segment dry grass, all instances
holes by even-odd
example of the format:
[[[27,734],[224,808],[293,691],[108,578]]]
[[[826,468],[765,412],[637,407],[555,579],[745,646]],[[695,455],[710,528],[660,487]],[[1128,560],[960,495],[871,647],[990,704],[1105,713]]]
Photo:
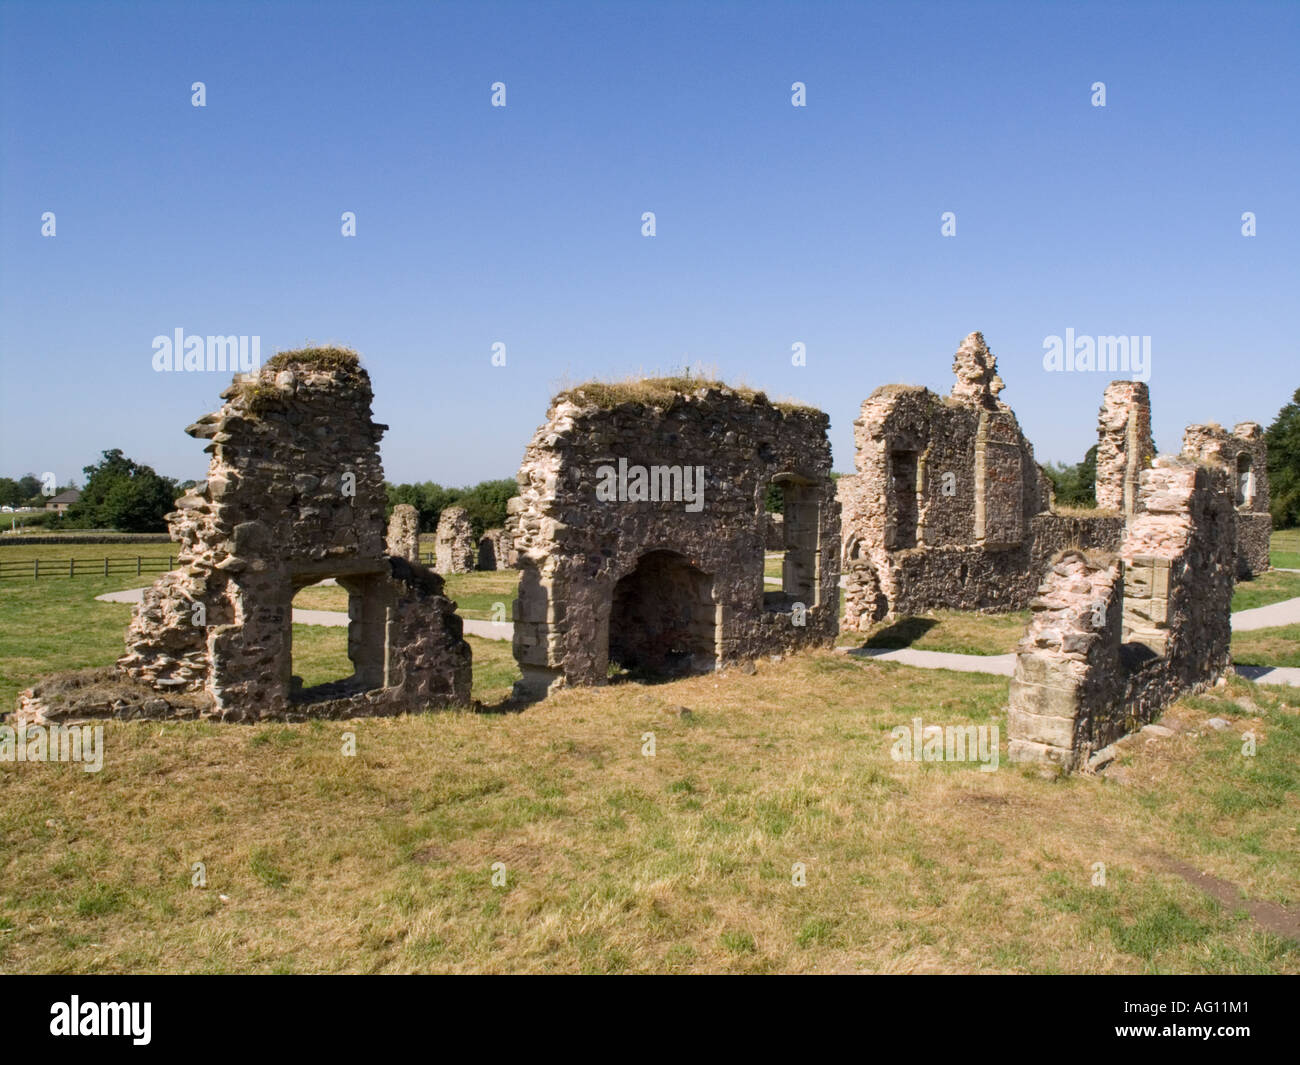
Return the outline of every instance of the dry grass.
[[[666,407],[681,396],[692,395],[706,389],[731,391],[747,402],[773,406],[784,411],[816,410],[810,406],[790,400],[771,401],[764,392],[741,385],[732,385],[702,373],[686,372],[662,376],[632,376],[616,380],[594,380],[564,387],[555,397],[556,401],[564,399],[580,404],[593,404],[602,409],[609,409],[626,404],[642,404],[653,407]]]
[[[361,369],[360,355],[353,349],[337,346],[314,347],[314,346],[277,353],[266,362],[263,368],[273,372],[298,367],[304,367],[316,370],[356,375]]]
[[[1121,516],[1119,511],[1113,509],[1067,505],[1053,505],[1051,512],[1061,516],[1079,518],[1090,518],[1117,517]]]
[[[563,692],[520,713],[441,712],[398,719],[302,724],[106,723],[104,771],[93,775],[74,765],[0,763],[0,972],[447,971],[1300,972],[1300,946],[1261,930],[1243,910],[1225,907],[1169,869],[1170,858],[1241,887],[1243,897],[1300,907],[1300,690],[1260,688],[1239,680],[1181,703],[1163,718],[1178,734],[1152,743],[1137,738],[1106,777],[1051,778],[1004,762],[991,774],[967,764],[893,762],[891,728],[909,723],[1004,725],[1005,678],[913,669],[824,652],[759,663],[758,672]],[[90,595],[131,581],[65,580],[0,587],[6,639],[4,679],[11,691],[57,666],[105,666],[120,652],[128,607],[88,602]],[[916,637],[1001,650],[1024,620],[951,614]],[[476,699],[497,707],[517,674],[508,644],[473,639]],[[294,627],[299,651],[335,655],[346,630]],[[1094,863],[1106,863],[1107,886],[1092,886]],[[194,862],[205,863],[207,887],[193,887]],[[1257,755],[1241,754],[1245,731],[1257,737]],[[344,756],[343,733],[356,734],[357,756]],[[806,886],[791,883],[794,863],[806,865]],[[642,756],[645,732],[655,733],[655,757]],[[504,863],[505,887],[492,886],[494,862]],[[1205,726],[1211,715],[1231,721],[1221,733]]]
[[[0,764],[0,829],[7,844],[0,874],[0,966],[6,971],[944,971],[1300,971],[1300,953],[1167,871],[1165,854],[1242,885],[1249,895],[1293,906],[1300,901],[1300,848],[1296,846],[1299,722],[1295,704],[1242,684],[1179,712],[1192,722],[1227,712],[1262,738],[1254,761],[1236,756],[1236,733],[1185,734],[1126,756],[1127,785],[1085,776],[1061,780],[1009,765],[987,774],[970,765],[894,763],[889,729],[920,715],[928,723],[999,723],[1006,681],[855,661],[828,651],[760,665],[758,673],[564,692],[518,715],[442,713],[391,720],[260,726],[108,724],[104,772],[89,775],[72,766]],[[1090,886],[1094,862],[1107,863],[1108,887]],[[193,862],[205,863],[207,888],[192,887]],[[356,733],[358,755],[343,756],[343,732]],[[642,756],[645,732],[655,733],[655,757]],[[806,865],[806,886],[792,884],[794,863]],[[491,884],[495,862],[503,863],[505,886]]]
[[[909,647],[924,650],[976,655],[998,655],[1014,652],[1029,621],[1029,611],[985,615],[954,611],[938,610],[919,617],[910,617],[879,623],[865,633],[840,632],[838,646],[895,649]]]

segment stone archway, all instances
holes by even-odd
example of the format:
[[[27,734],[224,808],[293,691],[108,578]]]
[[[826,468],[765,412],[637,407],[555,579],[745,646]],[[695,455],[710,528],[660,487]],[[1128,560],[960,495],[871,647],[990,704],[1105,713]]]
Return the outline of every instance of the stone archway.
[[[713,599],[713,578],[692,565],[683,555],[660,549],[641,556],[634,570],[615,584],[608,626],[608,657],[611,664],[650,673],[670,675],[711,671],[717,664],[717,609]]]

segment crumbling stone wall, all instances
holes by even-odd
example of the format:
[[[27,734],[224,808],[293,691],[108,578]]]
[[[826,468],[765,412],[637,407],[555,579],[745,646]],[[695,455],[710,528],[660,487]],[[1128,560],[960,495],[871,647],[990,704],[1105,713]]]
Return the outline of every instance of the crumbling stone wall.
[[[506,570],[514,568],[516,554],[505,530],[501,528],[486,529],[478,544],[477,569],[481,571],[489,571]]]
[[[1107,385],[1099,415],[1099,431],[1095,487],[1097,508],[1127,515],[1132,513],[1136,505],[1140,475],[1150,465],[1155,453],[1150,423],[1151,411],[1148,386],[1144,382],[1117,380]]]
[[[1267,446],[1263,428],[1256,422],[1244,422],[1236,425],[1230,433],[1216,423],[1187,426],[1183,441],[1183,453],[1198,460],[1220,464],[1228,470],[1234,484],[1234,497],[1237,514],[1237,576],[1247,578],[1270,569],[1270,539],[1272,530]]]
[[[768,513],[765,540],[765,548],[769,551],[780,551],[784,549],[785,538],[783,522],[783,515],[778,513]]]
[[[1138,498],[1118,555],[1068,551],[1048,567],[1032,607],[1033,615],[1018,648],[1016,670],[1010,687],[1009,753],[1014,760],[1047,762],[1073,770],[1097,751],[1154,719],[1172,700],[1213,683],[1229,664],[1230,608],[1235,569],[1235,515],[1228,472],[1219,466],[1200,465],[1186,457],[1161,456],[1141,475]]]
[[[468,573],[474,570],[474,537],[471,523],[464,508],[450,505],[441,512],[435,535],[435,570],[441,574]]]
[[[224,405],[186,430],[209,442],[209,478],[182,497],[169,521],[172,538],[180,544],[179,567],[148,588],[127,632],[127,652],[118,664],[122,674],[161,694],[207,692],[211,704],[204,714],[226,720],[355,716],[396,713],[469,700],[470,650],[462,638],[462,626],[435,573],[385,551],[385,490],[378,445],[385,427],[371,421],[371,382],[354,353],[340,349],[313,349],[277,355],[255,374],[239,376],[222,394]],[[349,592],[348,652],[356,671],[352,678],[309,692],[293,683],[291,603],[296,590],[332,576]],[[172,706],[156,715],[181,712]]]
[[[411,504],[400,503],[395,505],[390,516],[386,541],[386,551],[389,556],[403,559],[409,562],[419,562],[419,511]]]
[[[618,386],[591,384],[559,394],[526,451],[518,477],[521,495],[511,501],[508,530],[519,553],[520,591],[515,606],[514,651],[522,672],[521,691],[538,695],[559,684],[604,684],[611,663],[661,673],[703,670],[806,647],[832,645],[837,631],[839,560],[839,508],[835,500],[826,414],[809,408],[772,404],[760,393],[739,392],[720,384],[673,379]],[[783,486],[785,572],[781,590],[764,587],[765,496],[772,481]],[[701,478],[702,496],[669,490],[688,476]],[[648,482],[654,495],[642,498]]]
[[[843,507],[846,628],[859,631],[886,617],[916,614],[939,607],[989,611],[1022,609],[1034,595],[1044,561],[1065,547],[1114,548],[1118,543],[1124,523],[1122,517],[1071,518],[1050,512],[1050,484],[1038,464],[1012,410],[998,397],[1004,386],[982,335],[974,332],[964,339],[954,358],[955,385],[946,399],[920,386],[886,385],[871,393],[854,424],[857,473],[839,479],[837,488]]]

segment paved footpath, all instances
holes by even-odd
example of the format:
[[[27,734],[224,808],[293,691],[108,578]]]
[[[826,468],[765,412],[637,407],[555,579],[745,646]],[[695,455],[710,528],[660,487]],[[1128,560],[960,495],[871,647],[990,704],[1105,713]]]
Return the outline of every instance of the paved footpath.
[[[906,648],[894,650],[862,648],[840,648],[843,653],[917,667],[1010,676],[1014,673],[1015,654],[991,655],[971,655]],[[1231,621],[1235,632],[1300,623],[1300,597],[1270,605],[1234,613]],[[1248,666],[1239,666],[1236,671],[1248,679],[1261,683],[1300,686],[1300,668]],[[514,626],[508,622],[497,623],[463,618],[464,634],[497,640],[511,640]],[[300,624],[341,627],[349,624],[346,612],[294,609],[293,621]],[[136,603],[142,599],[144,588],[105,593],[96,597],[98,601]]]

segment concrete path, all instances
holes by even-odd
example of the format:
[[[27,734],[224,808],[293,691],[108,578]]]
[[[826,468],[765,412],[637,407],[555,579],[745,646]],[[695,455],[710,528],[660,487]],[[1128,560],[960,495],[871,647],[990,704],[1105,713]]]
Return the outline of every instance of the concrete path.
[[[865,657],[924,668],[983,673],[1010,676],[1014,673],[1016,655],[1012,653],[1000,655],[969,655],[956,653],[929,651],[907,648],[893,650],[865,648],[839,648],[842,652],[857,657]]]
[[[1240,675],[1254,682],[1266,684],[1283,684],[1295,686],[1300,686],[1300,668],[1286,667],[1251,666],[1242,665],[1234,667]]]
[[[1012,676],[1016,654],[990,655],[971,655],[906,648],[894,650],[859,648],[839,648],[843,653],[922,668]],[[1233,630],[1242,631],[1300,622],[1300,597],[1275,604],[1232,614]],[[1300,668],[1240,666],[1236,669],[1242,676],[1259,683],[1300,685]],[[463,618],[464,634],[495,640],[511,640],[514,626],[508,622],[497,623]],[[294,623],[339,627],[349,623],[345,612],[294,609]],[[104,594],[96,597],[98,601],[132,603],[140,602],[145,589],[139,588]]]
[[[1231,623],[1233,631],[1238,632],[1296,624],[1300,624],[1300,598],[1294,598],[1265,606],[1237,612],[1231,615]]]

